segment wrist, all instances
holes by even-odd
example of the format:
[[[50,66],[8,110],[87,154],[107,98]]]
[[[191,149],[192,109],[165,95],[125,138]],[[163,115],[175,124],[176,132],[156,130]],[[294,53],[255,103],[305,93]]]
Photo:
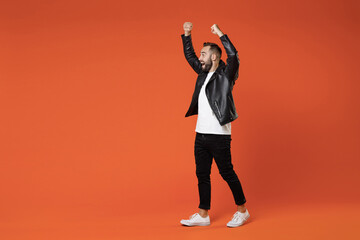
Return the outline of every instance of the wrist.
[[[185,31],[185,35],[184,33],[185,36],[190,36],[191,34],[191,32]]]
[[[216,34],[220,37],[221,37],[225,34],[224,33],[220,31]]]

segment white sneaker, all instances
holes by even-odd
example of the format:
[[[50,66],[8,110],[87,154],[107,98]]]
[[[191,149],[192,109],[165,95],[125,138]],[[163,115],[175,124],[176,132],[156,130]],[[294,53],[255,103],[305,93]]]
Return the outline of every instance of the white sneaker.
[[[242,213],[238,211],[234,214],[232,220],[227,223],[227,226],[230,227],[237,227],[243,225],[247,220],[250,216],[250,215],[247,209],[245,213]]]
[[[206,226],[210,225],[210,220],[209,216],[205,217],[206,218],[201,217],[198,213],[196,213],[191,216],[190,217],[188,220],[184,220],[184,219],[180,221],[181,224],[187,226]]]

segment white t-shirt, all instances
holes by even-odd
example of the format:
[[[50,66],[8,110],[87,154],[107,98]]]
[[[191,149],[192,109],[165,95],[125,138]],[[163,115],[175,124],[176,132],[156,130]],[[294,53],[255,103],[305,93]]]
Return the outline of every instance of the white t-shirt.
[[[208,101],[208,99],[205,92],[205,88],[214,72],[209,72],[203,85],[200,91],[198,101],[198,115],[196,127],[196,132],[206,134],[212,134],[231,135],[231,123],[228,123],[223,126],[221,126],[218,120],[212,110]]]

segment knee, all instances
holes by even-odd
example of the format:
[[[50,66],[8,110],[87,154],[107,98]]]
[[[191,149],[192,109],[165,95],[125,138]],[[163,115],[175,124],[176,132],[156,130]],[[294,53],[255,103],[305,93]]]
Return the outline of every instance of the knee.
[[[198,179],[199,182],[210,182],[210,173],[208,172],[200,171],[196,171],[196,175]]]
[[[229,182],[229,181],[231,182],[238,181],[238,178],[234,170],[231,168],[232,169],[228,169],[220,171],[220,174],[225,181]]]

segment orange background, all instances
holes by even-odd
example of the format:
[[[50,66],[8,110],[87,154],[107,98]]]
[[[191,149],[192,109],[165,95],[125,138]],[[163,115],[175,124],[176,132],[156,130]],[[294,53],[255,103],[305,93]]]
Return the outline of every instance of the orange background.
[[[348,236],[355,239],[359,237],[360,194],[359,189],[360,145],[359,44],[360,5],[358,1],[262,1],[179,1],[46,1],[22,1],[18,0],[0,4],[0,209],[0,239],[75,239],[164,238],[194,239],[207,234],[208,238],[220,236],[257,238],[296,239]],[[240,62],[240,75],[233,92],[239,118],[232,125],[232,143],[233,163],[243,185],[252,219],[250,223],[229,233],[225,227],[235,208],[230,191],[214,165],[212,177],[212,228],[182,228],[178,221],[197,210],[198,198],[193,151],[196,117],[184,118],[192,96],[196,75],[185,61],[181,44],[182,24],[186,21],[194,22],[193,43],[198,54],[204,41],[221,42],[210,31],[210,26],[215,23],[227,34],[239,52]]]

